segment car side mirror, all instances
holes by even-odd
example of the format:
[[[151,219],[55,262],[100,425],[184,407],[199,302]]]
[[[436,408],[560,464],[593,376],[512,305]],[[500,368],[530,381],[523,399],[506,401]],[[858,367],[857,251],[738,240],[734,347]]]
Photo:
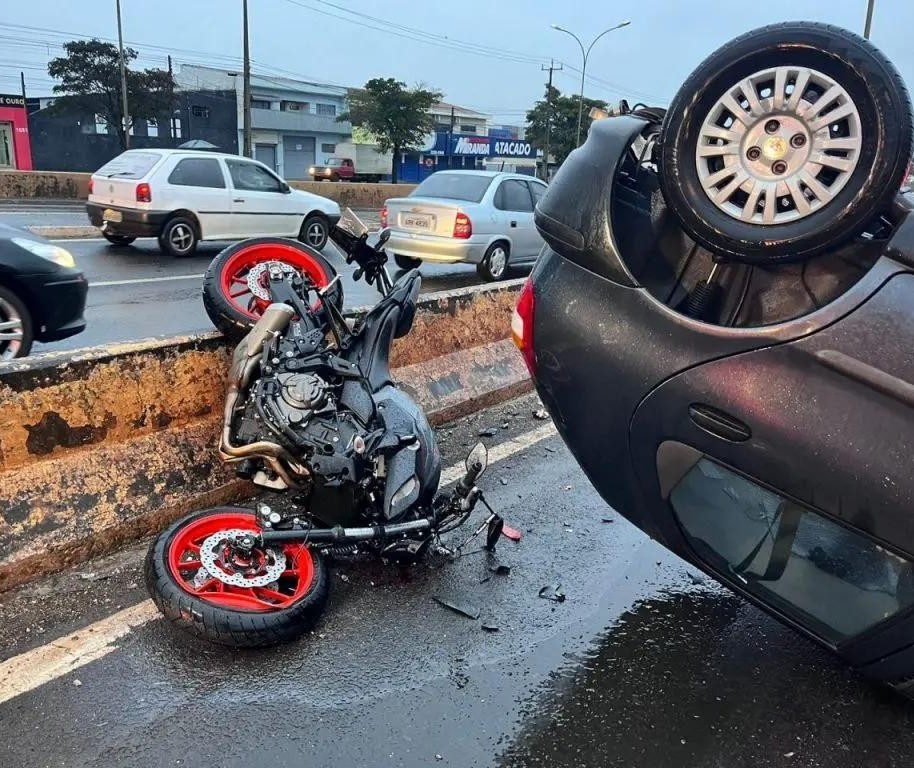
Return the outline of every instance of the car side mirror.
[[[289,184],[285,182],[281,182],[280,189],[280,191],[284,194],[288,194],[292,192],[291,188]]]

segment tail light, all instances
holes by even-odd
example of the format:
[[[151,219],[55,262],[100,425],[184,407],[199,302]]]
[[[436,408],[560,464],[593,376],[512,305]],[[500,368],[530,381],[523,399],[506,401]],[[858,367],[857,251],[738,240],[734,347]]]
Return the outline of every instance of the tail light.
[[[380,224],[381,228],[386,228],[388,225],[388,210],[386,206],[383,206],[380,211]]]
[[[528,278],[521,290],[512,318],[511,328],[513,341],[521,352],[531,376],[535,376],[536,364],[535,352],[533,346],[534,308],[535,303],[533,285],[532,281]]]
[[[148,183],[143,182],[138,184],[136,187],[136,201],[139,202],[147,203],[151,202],[151,189]]]
[[[93,194],[94,184],[93,180],[90,176],[90,178],[88,182],[88,191],[89,195]]]
[[[472,233],[472,223],[468,216],[464,213],[461,212],[456,215],[453,233],[453,237],[460,239],[467,239],[471,237]]]

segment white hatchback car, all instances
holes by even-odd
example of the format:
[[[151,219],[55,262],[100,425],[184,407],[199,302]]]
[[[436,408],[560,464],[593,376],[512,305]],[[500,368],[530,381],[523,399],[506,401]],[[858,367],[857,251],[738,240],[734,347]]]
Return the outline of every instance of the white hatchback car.
[[[530,176],[499,172],[467,170],[443,170],[430,175],[407,197],[387,200],[381,212],[381,226],[390,228],[391,235],[386,247],[401,268],[417,267],[422,261],[445,263],[466,262],[476,264],[479,275],[489,281],[502,279],[510,266],[533,264],[544,244],[534,224],[534,208],[547,189],[543,182]]]
[[[261,163],[239,156],[212,152],[174,149],[137,149],[125,151],[91,176],[87,211],[91,223],[101,228],[105,238],[115,245],[128,245],[138,237],[157,237],[162,250],[174,256],[189,256],[200,240],[229,240],[265,236],[294,237],[319,250],[326,245],[330,228],[340,217],[340,209],[336,202],[323,197],[291,188],[285,181]]]

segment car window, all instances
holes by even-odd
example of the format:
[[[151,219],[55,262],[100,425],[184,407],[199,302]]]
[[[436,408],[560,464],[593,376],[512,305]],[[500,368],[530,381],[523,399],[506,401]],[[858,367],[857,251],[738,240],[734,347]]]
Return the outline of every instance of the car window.
[[[510,179],[502,182],[496,194],[495,201],[495,207],[502,210],[521,212],[532,212],[533,208],[530,192],[525,181]]]
[[[492,181],[492,177],[466,173],[451,173],[439,172],[433,174],[426,179],[411,193],[409,197],[428,197],[461,200],[471,202],[479,202],[484,196]]]
[[[218,188],[225,188],[225,181],[218,160],[214,158],[184,158],[177,164],[168,177],[168,182],[173,185]]]
[[[96,175],[121,178],[137,179],[144,178],[163,156],[155,153],[135,151],[128,151],[113,159],[96,171]]]
[[[263,168],[253,163],[233,160],[226,160],[233,185],[236,189],[253,191],[276,192],[281,192],[281,182],[275,177]]]
[[[545,185],[534,182],[527,182],[533,195],[534,205],[538,204],[544,195],[547,189]]]

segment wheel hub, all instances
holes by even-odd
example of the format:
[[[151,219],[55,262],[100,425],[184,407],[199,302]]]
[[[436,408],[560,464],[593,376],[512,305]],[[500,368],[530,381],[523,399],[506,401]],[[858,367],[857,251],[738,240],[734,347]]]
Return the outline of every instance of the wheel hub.
[[[704,191],[715,206],[732,217],[750,223],[769,225],[786,223],[809,216],[834,199],[849,180],[857,166],[862,148],[862,128],[859,110],[846,90],[829,76],[805,67],[782,66],[757,72],[728,89],[711,108],[701,127],[696,150],[697,171]]]
[[[251,267],[246,276],[247,284],[248,289],[255,297],[268,302],[272,299],[269,287],[269,271],[271,267],[277,267],[286,275],[293,274],[296,270],[291,266],[283,262],[275,261],[262,262]]]
[[[261,549],[253,546],[253,536],[250,530],[230,529],[212,535],[205,539],[200,546],[200,563],[208,574],[226,584],[238,587],[264,587],[277,581],[286,568],[286,556],[280,549]]]

